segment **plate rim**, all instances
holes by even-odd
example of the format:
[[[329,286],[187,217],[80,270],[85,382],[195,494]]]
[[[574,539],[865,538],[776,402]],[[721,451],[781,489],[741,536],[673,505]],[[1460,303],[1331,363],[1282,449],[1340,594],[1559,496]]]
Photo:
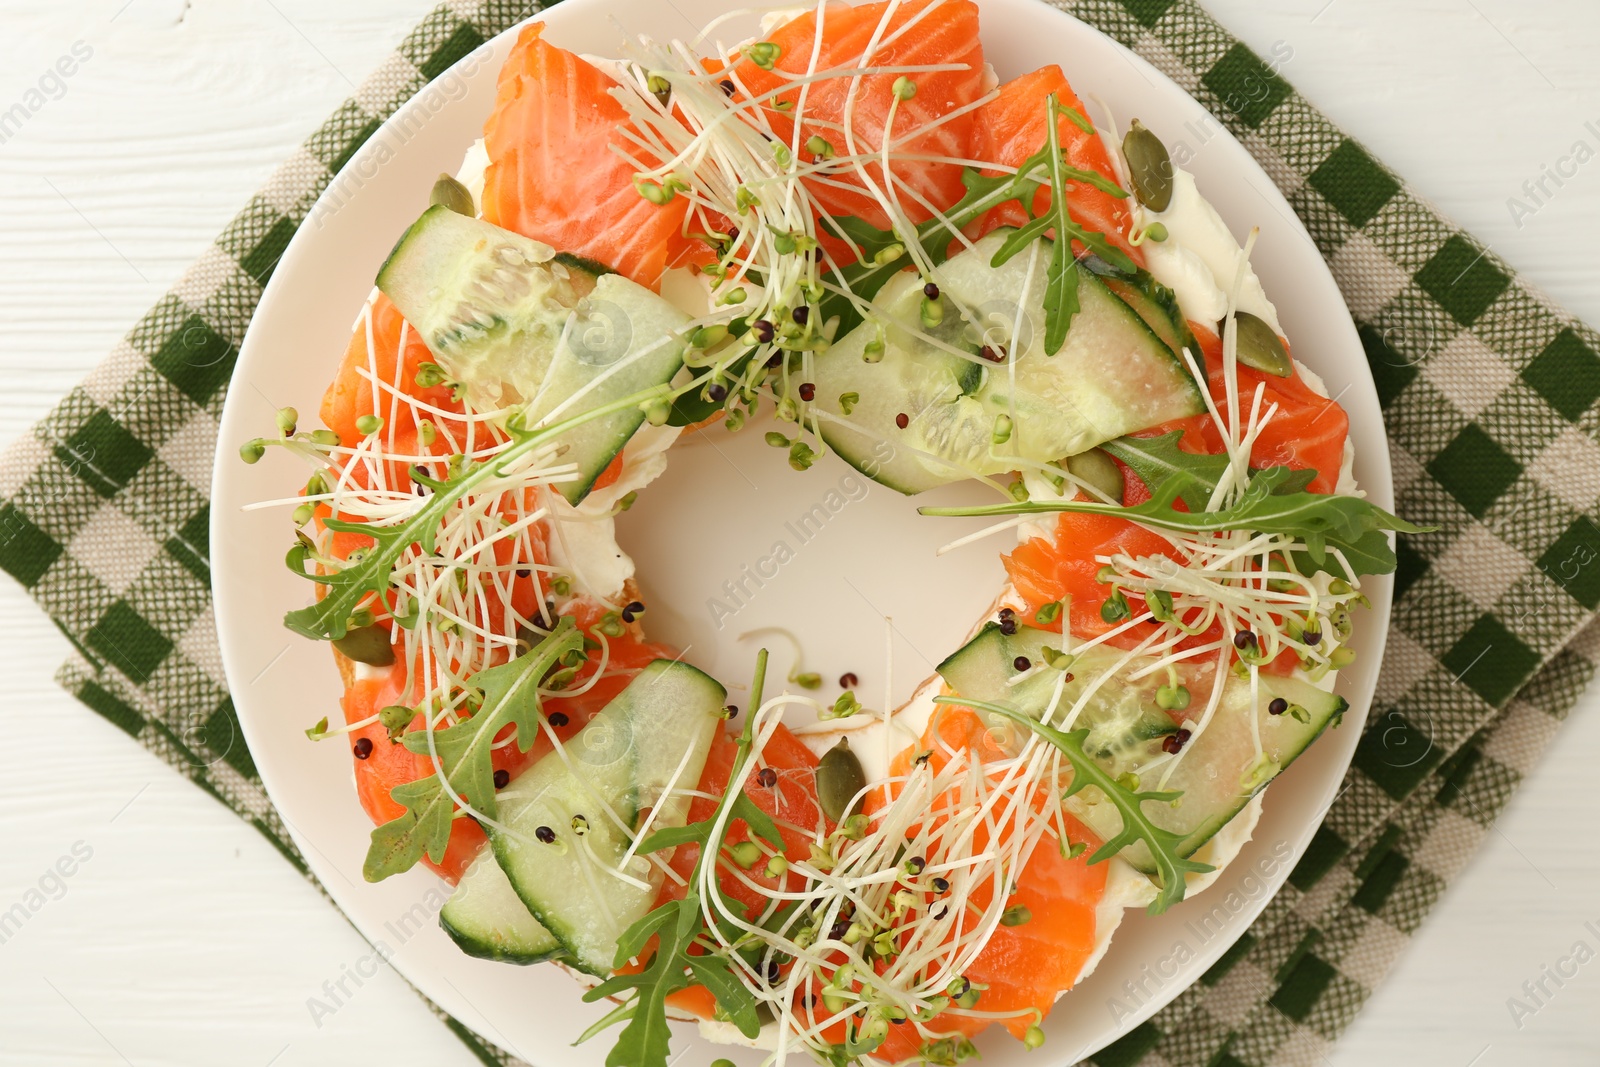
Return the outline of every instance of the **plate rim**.
[[[229,433],[243,420],[240,391],[233,388],[244,370],[255,363],[259,324],[276,312],[298,269],[315,265],[307,260],[308,222],[362,194],[363,185],[348,191],[349,176],[371,165],[384,150],[384,134],[418,121],[418,111],[427,111],[428,88],[457,77],[509,43],[527,24],[549,21],[551,14],[563,22],[574,9],[596,8],[613,16],[637,0],[565,0],[560,5],[543,10],[494,36],[459,60],[395,110],[335,174],[301,222],[264,289],[240,349],[218,425],[218,447],[213,465],[211,486],[213,502],[227,496],[220,488],[235,471]],[[1120,1019],[1118,1028],[1060,1062],[1065,1064],[1103,1048],[1129,1033],[1194,984],[1210,965],[1236,942],[1281,888],[1321,824],[1355,753],[1353,743],[1317,799],[1322,815],[1301,830],[1301,838],[1267,892],[1247,900],[1231,937],[1210,943],[1187,967],[1187,980],[1169,982]],[[1231,143],[1245,159],[1247,184],[1285,219],[1289,231],[1315,248],[1311,235],[1269,174],[1227,126],[1177,82],[1116,39],[1070,13],[1033,0],[975,0],[981,9],[1026,7],[1033,13],[1066,18],[1097,38],[1164,93],[1189,102],[1215,126],[1214,136]],[[1373,609],[1364,617],[1365,644],[1371,653],[1370,681],[1360,686],[1359,700],[1353,699],[1343,722],[1358,739],[1375,699],[1374,685],[1387,640],[1392,602],[1392,576],[1372,577]],[[347,894],[336,887],[337,869],[284,813],[278,790],[291,788],[293,783],[261,773],[261,785],[318,882],[366,940],[377,942],[374,932],[340,899]],[[215,616],[229,693],[248,691],[238,654],[230,651],[230,633],[224,626],[234,610],[235,590],[225,567],[217,567],[212,577]],[[1358,456],[1362,491],[1379,506],[1393,507],[1392,469],[1387,449],[1366,448]],[[1364,360],[1356,368],[1350,385],[1362,407],[1378,415],[1380,434],[1383,428],[1374,379]],[[389,961],[411,985],[443,1006],[451,1000],[427,974],[413,974],[399,959]],[[1336,347],[1362,352],[1356,326],[1341,298],[1340,332],[1346,335]],[[213,506],[210,525],[212,545],[225,544],[233,515]],[[252,734],[261,727],[238,701],[240,729],[253,754],[259,750]],[[1326,259],[1317,250],[1317,283],[1325,283],[1338,296],[1340,291]],[[1124,919],[1138,923],[1145,916],[1131,910]],[[459,1017],[464,1014],[459,1008],[446,1008]],[[1092,88],[1083,98],[1096,100]],[[473,1027],[488,1041],[492,1037]]]

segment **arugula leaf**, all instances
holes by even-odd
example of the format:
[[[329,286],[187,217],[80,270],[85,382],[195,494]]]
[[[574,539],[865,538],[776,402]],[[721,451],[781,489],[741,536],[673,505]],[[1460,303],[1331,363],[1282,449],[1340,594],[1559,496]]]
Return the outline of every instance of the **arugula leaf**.
[[[765,811],[756,805],[748,795],[741,790],[733,802],[732,813],[734,817],[743,819],[747,824],[751,833],[762,838],[780,852],[785,850],[786,846],[773,820]]]
[[[1123,437],[1099,446],[1134,470],[1152,491],[1173,474],[1188,473],[1193,480],[1183,488],[1179,497],[1192,511],[1204,511],[1230,462],[1226,455],[1189,453],[1179,447],[1183,431],[1175,431],[1155,437]],[[1291,470],[1273,490],[1278,495],[1301,491],[1319,475],[1316,469]],[[1260,473],[1260,468],[1252,468],[1252,474]]]
[[[746,1038],[756,1038],[762,1026],[755,998],[732,971],[726,958],[714,955],[687,955],[685,960],[695,980],[711,992],[722,1010]]]
[[[395,787],[390,795],[408,809],[405,814],[375,828],[371,833],[371,843],[363,864],[363,876],[367,881],[374,882],[411,868],[426,854],[435,863],[441,862],[448,843],[455,805],[444,792],[435,775]]]
[[[443,730],[416,729],[405,734],[401,741],[412,753],[427,754],[431,737],[451,791],[444,789],[438,773],[395,787],[390,795],[408,808],[405,814],[373,829],[362,875],[373,883],[410,868],[426,853],[435,863],[442,860],[456,806],[451,790],[478,811],[492,817],[497,811],[491,758],[494,738],[506,725],[516,725],[518,746],[525,752],[537,737],[540,701],[537,686],[563,655],[583,648],[583,636],[570,617],[563,617],[553,631],[524,655],[504,665],[479,672],[476,676],[485,697],[478,711],[469,718]]]
[[[639,853],[645,854],[686,844],[695,844],[706,847],[718,815],[714,814],[709,819],[676,827],[667,827],[656,830],[640,844]],[[746,821],[752,835],[761,837],[779,851],[787,849],[775,824],[769,815],[759,807],[741,790],[734,797],[731,807],[732,817]]]
[[[875,226],[856,216],[837,216],[821,215],[819,220],[833,230],[841,238],[854,242],[861,250],[864,258],[870,260],[880,252],[899,242],[892,232]]]
[[[1342,551],[1355,573],[1341,576],[1348,578],[1393,572],[1397,560],[1383,532],[1425,533],[1433,528],[1414,525],[1359,497],[1290,491],[1292,485],[1305,485],[1304,474],[1283,466],[1256,471],[1243,493],[1232,505],[1217,511],[1176,511],[1173,501],[1198,499],[1206,484],[1187,469],[1174,470],[1159,483],[1150,499],[1134,507],[1075,500],[1028,501],[977,507],[923,507],[921,514],[945,516],[992,516],[1065,512],[1106,515],[1131,519],[1165,529],[1193,533],[1241,530],[1290,536],[1305,542],[1307,558],[1319,569],[1338,575],[1343,568],[1330,569],[1329,549]]]
[[[500,476],[505,466],[548,444],[579,425],[660,397],[671,400],[693,386],[686,385],[675,389],[662,384],[590,409],[551,425],[531,431],[508,427],[514,442],[489,462],[463,465],[459,474],[445,481],[416,477],[432,491],[420,508],[401,523],[390,527],[330,518],[322,521],[329,530],[359,534],[371,538],[374,543],[362,550],[359,560],[348,560],[339,569],[314,576],[302,570],[308,553],[291,549],[289,561],[292,570],[299,562],[301,574],[326,587],[326,594],[311,605],[286,613],[283,624],[293,632],[317,640],[337,640],[347,633],[351,617],[369,596],[381,600],[387,593],[395,564],[410,546],[419,545],[424,553],[433,553],[440,524],[451,507],[482,484]]]
[[[1054,93],[1047,101],[1046,145],[1023,165],[1023,174],[1040,165],[1049,172],[1053,192],[1049,213],[1033,219],[1009,235],[991,259],[991,265],[998,268],[1032,242],[1054,229],[1050,261],[1047,270],[1043,304],[1046,317],[1044,349],[1048,356],[1059,353],[1080,306],[1078,296],[1079,275],[1072,243],[1075,239],[1117,271],[1127,274],[1137,273],[1137,264],[1102,235],[1085,229],[1071,219],[1066,192],[1068,181],[1086,184],[1121,199],[1129,194],[1101,175],[1066,165],[1061,151],[1057,116],[1066,115],[1082,128],[1091,129],[1074,109],[1062,106]],[[1031,198],[1023,204],[1031,211]]]
[[[1062,796],[1069,797],[1089,786],[1097,787],[1118,810],[1124,827],[1117,835],[1100,846],[1089,858],[1089,864],[1101,862],[1127,847],[1142,841],[1147,845],[1159,875],[1160,891],[1148,908],[1149,914],[1160,914],[1186,896],[1186,873],[1206,873],[1213,867],[1177,853],[1183,836],[1155,825],[1141,808],[1145,802],[1169,802],[1181,795],[1177,792],[1133,791],[1120,783],[1085,751],[1084,744],[1091,731],[1087,728],[1066,732],[1042,723],[1010,705],[978,701],[956,696],[935,697],[935,703],[953,704],[996,714],[1025,726],[1064,754],[1073,768],[1073,781]]]
[[[1196,454],[1187,452],[1178,447],[1183,435],[1181,430],[1154,437],[1123,437],[1100,445],[1102,449],[1132,469],[1151,490],[1164,483],[1169,476],[1182,473],[1191,476],[1179,497],[1192,511],[1204,511],[1230,462],[1226,455]]]
[[[669,901],[645,916],[641,922],[654,918],[658,948],[642,971],[633,974],[615,975],[586,992],[582,1000],[592,1002],[633,990],[637,994],[628,1002],[634,1010],[605,1061],[607,1067],[666,1067],[670,1053],[670,1033],[666,1013],[666,997],[689,986],[684,960],[689,943],[693,941],[693,924],[684,922],[684,917],[698,912],[698,898],[692,891],[682,901]],[[619,966],[630,958],[622,956]]]

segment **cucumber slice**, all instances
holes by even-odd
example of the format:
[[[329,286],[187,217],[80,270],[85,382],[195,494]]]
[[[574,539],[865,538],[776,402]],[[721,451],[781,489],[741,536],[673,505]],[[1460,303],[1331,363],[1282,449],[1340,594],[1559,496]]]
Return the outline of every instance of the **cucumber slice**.
[[[1187,348],[1193,356],[1198,366],[1204,367],[1204,358],[1183,315],[1174,292],[1154,279],[1150,272],[1141,270],[1134,279],[1108,277],[1103,279],[1106,285],[1133,310],[1158,337],[1177,355]]]
[[[1191,742],[1164,789],[1182,793],[1175,803],[1146,802],[1144,812],[1159,826],[1183,836],[1178,853],[1191,856],[1348,709],[1347,701],[1298,679],[1259,675],[1259,698],[1252,702],[1250,682],[1229,673],[1220,702],[1207,726]],[[1179,725],[1155,704],[1155,690],[1166,681],[1164,670],[1135,681],[1126,677],[1151,661],[1139,658],[1122,669],[1122,676],[1102,685],[1071,726],[1091,729],[1084,748],[1114,777],[1151,770],[1141,789],[1156,789],[1162,769],[1151,762],[1165,759],[1162,743]],[[1008,637],[992,622],[937,668],[957,695],[1012,706],[1038,719],[1049,705],[1059,673],[1047,668],[1015,683],[1017,656],[1038,664],[1046,647],[1061,645],[1061,635],[1021,626]],[[1105,841],[1121,831],[1121,815],[1092,788],[1066,799],[1066,808]],[[1087,683],[1122,656],[1117,650],[1100,647],[1077,653],[1057,709],[1070,708]],[[1183,714],[1199,719],[1210,682],[1195,686],[1192,667],[1179,666],[1178,676],[1190,684],[1194,702]],[[1018,745],[1023,738],[1004,717],[986,716],[997,740]],[[1144,843],[1118,853],[1140,870],[1154,874],[1156,869]],[[1292,706],[1291,713],[1271,715],[1270,704],[1279,697]],[[1259,760],[1252,732],[1252,718],[1262,738]],[[1292,712],[1293,706],[1303,710],[1304,721]],[[1061,710],[1051,720],[1059,723]]]
[[[946,262],[938,271],[940,322],[932,328],[924,327],[922,281],[912,274],[899,275],[881,290],[872,316],[816,358],[814,376],[823,438],[847,461],[877,481],[908,495],[967,477],[1000,475],[1025,465],[1052,462],[1131,432],[1205,410],[1198,387],[1169,347],[1091,271],[1077,263],[1079,304],[1064,348],[1054,356],[1044,355],[1043,285],[1049,244],[1042,242],[995,268],[989,263],[1007,234],[1001,229]],[[883,359],[869,363],[864,359],[872,342],[883,344]],[[998,364],[978,355],[985,345],[1007,360]],[[1012,420],[1009,436],[995,433],[1001,416]],[[853,392],[858,398],[847,416],[840,398]]]
[[[825,419],[821,424],[824,439],[845,460],[873,480],[907,495],[971,475],[963,465],[938,462],[942,454],[964,448],[959,441],[939,438],[942,433],[960,428],[955,421],[917,418],[907,430],[898,429],[895,418],[901,413],[934,413],[970,407],[970,397],[982,383],[984,370],[974,357],[979,348],[960,335],[967,325],[954,315],[929,332],[968,353],[962,356],[943,350],[901,324],[919,322],[923,283],[914,273],[898,273],[879,292],[874,304],[883,310],[881,340],[877,322],[868,321],[851,332],[816,361],[817,408],[842,416],[841,396],[854,391],[858,397],[846,422]],[[863,360],[867,345],[876,340],[885,345],[885,359],[873,364]]]
[[[1230,674],[1223,696],[1206,729],[1192,743],[1164,788],[1183,793],[1176,805],[1147,804],[1145,809],[1160,826],[1185,836],[1179,850],[1182,855],[1192,855],[1316,740],[1330,723],[1336,723],[1348,707],[1348,701],[1298,679],[1259,675],[1259,698],[1252,702],[1249,681]],[[1107,802],[1080,817],[1099,834],[1114,834],[1120,827],[1120,818]],[[1156,870],[1143,843],[1124,851],[1125,858],[1148,874]],[[1271,715],[1269,705],[1277,697],[1304,710],[1306,722],[1290,714]],[[1259,729],[1262,755],[1258,765],[1250,719],[1254,718]],[[1143,787],[1155,788],[1159,769]],[[1191,708],[1191,714],[1199,716],[1201,708]]]
[[[651,830],[684,824],[689,801],[681,792],[699,781],[726,696],[725,688],[703,673],[678,661],[654,660],[627,687],[559,751],[548,754],[499,794],[500,826],[487,829],[496,859],[521,902],[560,943],[571,965],[600,977],[612,972],[617,938],[655,903],[659,881],[650,864],[637,855],[622,864],[646,809],[654,808]],[[614,873],[621,869],[637,882],[624,881]],[[672,798],[661,799],[676,778]]]
[[[377,283],[427,345],[447,375],[464,385],[468,403],[479,410],[526,406],[524,423],[531,426],[547,416],[564,418],[670,380],[682,365],[684,341],[680,334],[689,317],[658,295],[596,264],[559,252],[544,244],[438,205],[425,212],[404,234],[377,276]],[[577,476],[559,487],[570,504],[580,501],[645,418],[643,412],[628,409],[582,425],[565,438],[563,460],[577,465]]]
[[[559,941],[535,919],[518,896],[496,861],[492,848],[485,847],[469,866],[439,916],[440,925],[464,952],[474,957],[523,965],[559,958],[563,954]]]
[[[1060,649],[1061,635],[1021,625],[1010,636],[992,622],[937,667],[938,672],[958,695],[1014,706],[1038,719],[1051,704],[1061,672],[1042,668],[1014,684],[1019,656],[1031,666],[1047,662],[1045,648]],[[1179,725],[1155,704],[1155,691],[1166,679],[1152,676],[1135,681],[1122,678],[1101,686],[1073,721],[1073,729],[1088,727],[1091,732],[1085,749],[1119,774],[1129,764],[1140,759],[1153,741],[1158,752],[1161,739],[1178,731]],[[1058,723],[1099,675],[1113,669],[1124,653],[1101,646],[1078,653],[1067,671],[1072,680],[1063,682],[1052,721]],[[983,713],[998,742],[1008,748],[1019,744],[1026,736],[1014,723],[1000,716]]]

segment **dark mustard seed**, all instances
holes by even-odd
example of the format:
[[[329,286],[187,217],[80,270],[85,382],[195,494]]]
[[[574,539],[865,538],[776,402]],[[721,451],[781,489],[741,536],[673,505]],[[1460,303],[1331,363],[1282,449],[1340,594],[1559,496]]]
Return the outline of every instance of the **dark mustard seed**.
[[[731,80],[723,79],[719,85],[724,94],[731,97],[734,93],[736,88],[735,84]]]
[[[914,875],[922,872],[926,865],[925,859],[920,856],[914,856],[906,861],[906,866],[909,872]]]
[[[723,711],[726,718],[731,719],[737,716],[739,709],[737,705],[730,704],[724,706]]]
[[[1003,607],[998,610],[998,615],[1002,620],[1014,617],[1015,613],[1014,609],[1007,607]]]
[[[842,940],[848,931],[851,923],[847,920],[841,920],[834,923],[829,931],[829,940]]]
[[[1017,623],[1014,617],[1006,617],[1001,619],[998,625],[1002,634],[1009,636],[1014,635],[1017,631]]]
[[[707,394],[710,400],[720,403],[726,399],[727,395],[727,391],[726,387],[720,384],[713,384],[707,390]]]
[[[1191,730],[1181,729],[1174,734],[1168,735],[1163,741],[1162,747],[1164,752],[1175,755],[1180,752],[1191,736]]]
[[[769,985],[777,983],[781,977],[781,971],[779,962],[775,959],[768,960],[766,971],[766,978]]]
[[[898,428],[903,429],[908,427],[910,419],[906,413],[898,413],[895,418],[895,422]]]
[[[752,329],[758,340],[763,343],[770,343],[775,335],[775,325],[767,319],[758,319],[752,325]]]
[[[552,844],[556,839],[555,831],[548,826],[538,826],[535,831],[535,836],[541,843]]]
[[[1308,630],[1303,633],[1303,640],[1306,645],[1313,646],[1320,644],[1322,637],[1320,630]]]
[[[815,384],[808,382],[799,385],[798,392],[802,401],[809,402],[813,401],[815,397]]]
[[[570,720],[566,713],[559,711],[553,711],[548,716],[548,720],[551,726],[557,728],[565,727],[569,724]]]
[[[924,296],[930,300],[938,300],[940,295],[940,291],[937,284],[930,281],[924,285],[923,290]]]
[[[950,887],[949,881],[942,877],[936,877],[931,880],[930,886],[935,893],[944,893],[948,891]]]
[[[1017,656],[1012,663],[1016,671],[1026,671],[1030,668],[1031,663],[1027,656]]]
[[[795,324],[804,326],[808,322],[809,316],[809,306],[801,304],[795,307],[790,314]]]
[[[1256,644],[1256,637],[1251,631],[1241,631],[1234,636],[1233,641],[1234,646],[1240,650],[1244,650],[1253,646]]]
[[[503,768],[495,771],[493,775],[493,781],[496,789],[502,789],[509,784],[510,778],[510,772]]]
[[[859,677],[853,672],[847,672],[840,676],[839,683],[840,687],[846,689],[854,689],[859,683]]]
[[[979,356],[989,362],[998,363],[1005,362],[1005,352],[1001,347],[985,345],[980,348]]]
[[[373,742],[368,738],[363,737],[359,739],[354,743],[352,751],[356,758],[364,760],[370,757],[373,750]]]
[[[778,775],[774,768],[770,767],[765,767],[758,772],[757,779],[760,785],[767,788],[772,788],[777,785]]]
[[[1285,698],[1275,698],[1269,703],[1268,708],[1269,714],[1276,716],[1284,714],[1288,708],[1288,703]]]
[[[518,568],[515,573],[517,577],[525,579],[531,577],[532,572],[530,568]]]

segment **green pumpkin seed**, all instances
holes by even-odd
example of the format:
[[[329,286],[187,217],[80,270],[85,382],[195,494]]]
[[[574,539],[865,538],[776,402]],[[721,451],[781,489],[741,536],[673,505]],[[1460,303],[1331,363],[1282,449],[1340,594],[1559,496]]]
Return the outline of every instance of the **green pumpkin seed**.
[[[347,631],[345,636],[334,641],[334,648],[351,660],[369,665],[382,667],[392,665],[395,659],[389,631],[379,625],[370,625]]]
[[[1107,453],[1100,449],[1094,449],[1071,457],[1066,462],[1069,473],[1080,482],[1102,493],[1112,502],[1121,502],[1124,490],[1124,480],[1120,469]]]
[[[1237,359],[1244,365],[1275,376],[1288,377],[1293,373],[1292,361],[1282,341],[1269,324],[1254,315],[1244,312],[1236,312],[1235,321],[1237,332]]]
[[[859,759],[851,750],[847,739],[841,739],[838,744],[823,755],[815,772],[815,778],[819,800],[824,813],[832,822],[839,823],[860,809],[860,801],[857,796],[867,785],[865,774]],[[852,799],[857,802],[851,807]]]
[[[1167,150],[1161,139],[1134,119],[1121,147],[1129,169],[1133,191],[1144,206],[1156,212],[1164,211],[1170,206],[1173,190],[1173,166]]]
[[[450,210],[468,217],[476,217],[476,206],[472,195],[466,186],[448,174],[441,174],[431,190],[430,204],[444,206]]]

